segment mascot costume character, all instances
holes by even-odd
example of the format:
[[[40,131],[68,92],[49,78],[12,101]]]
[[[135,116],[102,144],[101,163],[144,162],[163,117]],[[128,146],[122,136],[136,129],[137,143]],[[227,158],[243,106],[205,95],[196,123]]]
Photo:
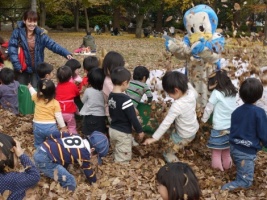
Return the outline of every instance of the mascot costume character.
[[[188,76],[189,80],[195,88],[199,94],[199,97],[197,101],[197,111],[202,112],[208,100],[207,77],[212,71],[216,69],[220,69],[220,61],[221,53],[223,49],[225,41],[224,37],[220,34],[215,32],[217,28],[218,22],[218,18],[216,14],[212,8],[206,5],[198,5],[186,11],[184,16],[183,21],[185,27],[187,31],[187,35],[181,40],[176,39],[165,36],[164,37],[166,40],[165,44],[167,50],[171,52],[177,59],[181,59],[186,61],[186,72]]]

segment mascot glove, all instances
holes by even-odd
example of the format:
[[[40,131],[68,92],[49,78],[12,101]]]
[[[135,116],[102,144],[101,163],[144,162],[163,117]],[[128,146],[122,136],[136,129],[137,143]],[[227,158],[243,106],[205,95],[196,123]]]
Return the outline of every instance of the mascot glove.
[[[205,47],[203,51],[197,55],[205,62],[211,63],[214,64],[212,63],[217,63],[220,59],[220,54],[215,53],[206,47]]]
[[[174,54],[177,58],[185,59],[189,54],[190,56],[191,51],[190,47],[189,47],[183,42],[178,40],[172,41],[174,40],[166,40],[165,45],[167,50]]]

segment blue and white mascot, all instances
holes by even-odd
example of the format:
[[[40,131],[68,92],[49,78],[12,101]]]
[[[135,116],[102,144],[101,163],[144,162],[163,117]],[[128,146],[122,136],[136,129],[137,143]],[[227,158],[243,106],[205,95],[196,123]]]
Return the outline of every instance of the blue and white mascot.
[[[207,80],[208,75],[215,69],[220,69],[220,63],[221,53],[223,49],[225,41],[224,37],[220,34],[215,32],[217,28],[218,22],[218,18],[216,14],[212,8],[206,5],[198,5],[186,11],[183,19],[184,25],[187,31],[187,35],[184,36],[182,40],[180,40],[168,37],[165,37],[166,41],[165,43],[166,47],[173,55],[179,59],[186,60],[186,65],[188,77],[190,82],[194,85],[195,89],[199,92],[198,105],[198,111],[202,111],[206,104],[208,99]]]

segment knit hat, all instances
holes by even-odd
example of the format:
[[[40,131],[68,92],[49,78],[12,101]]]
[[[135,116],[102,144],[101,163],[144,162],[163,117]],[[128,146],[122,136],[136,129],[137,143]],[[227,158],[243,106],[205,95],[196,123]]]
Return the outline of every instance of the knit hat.
[[[0,172],[4,172],[5,165],[11,168],[14,168],[14,159],[13,155],[14,153],[10,150],[14,147],[12,146],[16,146],[16,144],[12,137],[8,135],[1,133],[0,134]]]
[[[105,157],[107,154],[109,150],[109,142],[107,137],[103,133],[96,131],[95,130],[92,134],[87,137],[89,141],[91,148],[95,148],[96,153],[97,151],[98,156],[98,160],[99,164],[103,164],[102,163],[101,157]]]

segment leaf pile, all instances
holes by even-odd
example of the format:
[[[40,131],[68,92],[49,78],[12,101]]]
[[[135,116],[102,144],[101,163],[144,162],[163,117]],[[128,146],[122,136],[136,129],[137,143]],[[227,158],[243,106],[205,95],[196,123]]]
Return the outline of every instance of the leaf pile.
[[[53,180],[42,176],[40,181],[37,186],[27,191],[26,199],[98,199],[102,200],[109,199],[137,200],[142,199],[152,200],[161,199],[160,195],[158,194],[155,182],[155,175],[159,168],[165,164],[162,155],[162,150],[168,140],[167,133],[163,139],[156,143],[149,146],[138,146],[133,148],[133,158],[130,164],[117,164],[112,161],[112,149],[104,160],[103,166],[96,166],[98,182],[90,186],[86,181],[83,172],[75,164],[68,169],[76,177],[77,189],[72,193],[62,189],[56,180],[56,172]],[[246,190],[240,190],[232,192],[225,191],[221,191],[220,188],[223,184],[235,178],[235,166],[228,171],[222,172],[217,170],[211,169],[211,155],[210,151],[206,146],[207,140],[209,136],[210,124],[201,124],[195,140],[187,147],[179,151],[177,155],[180,161],[188,163],[192,167],[198,178],[202,192],[202,199],[215,200],[231,199],[246,200],[260,200],[267,199],[267,153],[262,151],[258,153],[258,157],[255,168],[254,183],[252,187]],[[132,71],[135,66],[140,65],[146,65],[150,70],[161,69],[169,69],[182,68],[185,64],[166,53],[163,40],[159,38],[136,39],[131,35],[115,36],[101,35],[96,37],[95,35],[99,56],[102,48],[108,51],[112,50],[120,52],[124,56],[128,68]],[[229,39],[223,57],[229,60],[229,69],[232,75],[232,78],[236,78],[239,82],[246,77],[259,72],[259,67],[267,65],[266,55],[266,48],[257,43],[252,43],[246,40],[240,41]],[[1,114],[0,127],[1,132],[9,134],[22,142],[22,146],[28,155],[32,156],[34,152],[32,128],[32,115],[20,115],[16,116],[6,111],[0,109]],[[50,33],[49,35],[57,42],[71,51],[80,46],[83,33]],[[152,114],[155,119],[159,122],[163,119],[169,106],[168,102],[159,99],[158,103],[154,103],[155,108]],[[49,51],[46,51],[46,61],[54,65],[55,68],[64,64],[67,60]],[[247,72],[243,72],[237,75],[236,73],[239,68],[232,64],[232,57],[241,65],[247,62]],[[82,64],[83,56],[75,56]],[[5,199],[8,194],[7,190],[0,198]],[[161,93],[157,88],[156,92]],[[80,121],[78,127],[80,130]]]

